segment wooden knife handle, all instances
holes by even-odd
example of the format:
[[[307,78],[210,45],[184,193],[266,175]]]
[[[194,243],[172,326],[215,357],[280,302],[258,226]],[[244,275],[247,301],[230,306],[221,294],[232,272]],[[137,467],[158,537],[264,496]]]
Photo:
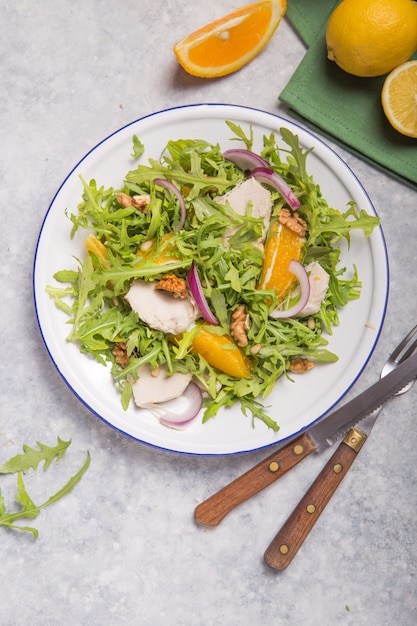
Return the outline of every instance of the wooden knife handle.
[[[315,446],[308,435],[304,433],[239,477],[206,500],[198,505],[195,510],[195,520],[203,525],[216,526],[235,507],[263,489],[279,478],[315,450]]]
[[[359,451],[366,439],[366,435],[357,429],[353,428],[338,447],[317,478],[286,521],[266,551],[264,557],[266,564],[275,569],[282,570],[288,566],[296,554],[349,469],[356,458]]]

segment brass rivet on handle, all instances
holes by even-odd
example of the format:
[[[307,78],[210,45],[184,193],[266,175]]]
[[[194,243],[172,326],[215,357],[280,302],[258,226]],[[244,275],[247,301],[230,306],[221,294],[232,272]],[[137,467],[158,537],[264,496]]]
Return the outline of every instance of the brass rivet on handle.
[[[299,445],[294,446],[293,451],[296,455],[298,455],[302,454],[304,450],[303,446],[298,444]]]
[[[282,545],[281,545],[279,549],[282,554],[287,554],[289,550],[288,546],[284,544]]]
[[[316,509],[315,505],[311,504],[309,504],[306,508],[307,512],[310,514],[314,513],[316,510]]]
[[[271,462],[269,466],[269,470],[272,472],[275,472],[279,470],[279,464],[276,462]]]
[[[333,471],[338,474],[339,473],[342,471],[342,466],[341,464],[337,464],[333,467]]]

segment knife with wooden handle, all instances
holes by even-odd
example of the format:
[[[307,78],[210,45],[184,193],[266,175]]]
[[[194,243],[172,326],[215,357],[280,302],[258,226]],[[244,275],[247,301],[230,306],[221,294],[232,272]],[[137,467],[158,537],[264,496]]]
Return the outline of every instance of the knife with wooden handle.
[[[349,429],[361,420],[381,407],[405,385],[417,376],[417,352],[395,368],[392,372],[347,403],[326,416],[303,433],[244,474],[197,506],[194,515],[196,521],[204,525],[215,526],[235,507],[263,489],[282,476],[306,457],[313,451],[320,452],[326,449],[344,436]]]
[[[210,526],[217,526],[227,514],[239,504],[245,501],[278,479],[317,448],[308,435],[305,433],[268,457],[200,504],[195,509],[195,518],[199,523]]]
[[[367,435],[359,426],[351,429],[311,486],[282,527],[266,551],[264,557],[266,564],[275,569],[282,570],[289,565],[313,527],[329,501],[356,458],[359,451],[367,439]],[[379,411],[370,416],[374,422]]]

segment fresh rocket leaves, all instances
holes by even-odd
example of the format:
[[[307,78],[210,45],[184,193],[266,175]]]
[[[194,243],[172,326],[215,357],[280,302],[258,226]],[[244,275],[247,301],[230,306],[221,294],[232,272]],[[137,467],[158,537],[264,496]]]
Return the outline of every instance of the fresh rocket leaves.
[[[47,446],[39,442],[37,442],[39,449],[37,450],[26,445],[23,445],[23,454],[16,455],[7,462],[0,466],[0,473],[5,474],[18,472],[20,471],[26,474],[29,469],[36,470],[40,462],[44,460],[44,470],[46,470],[55,458],[57,463],[64,455],[71,442],[72,441],[64,441],[58,437],[58,442],[56,446],[52,447]]]
[[[10,474],[17,473],[17,493],[15,498],[20,507],[18,511],[8,512],[2,493],[0,491],[0,525],[12,529],[30,532],[36,539],[39,534],[37,529],[31,526],[26,526],[15,523],[21,520],[34,519],[40,514],[41,510],[49,506],[70,492],[81,479],[88,468],[90,463],[90,454],[87,452],[87,458],[78,472],[63,485],[60,489],[41,504],[37,504],[33,501],[26,488],[23,477],[31,469],[36,471],[40,463],[44,462],[43,469],[47,469],[55,458],[58,463],[62,458],[72,441],[64,441],[58,437],[57,445],[52,448],[37,441],[38,449],[23,445],[23,454],[16,455],[0,466],[0,474]]]
[[[271,392],[280,376],[288,374],[289,361],[296,356],[327,363],[337,360],[337,356],[327,350],[327,335],[339,321],[338,310],[360,295],[361,284],[355,268],[349,274],[339,266],[339,243],[344,239],[349,245],[352,229],[360,229],[367,238],[379,223],[378,217],[369,215],[352,203],[342,210],[329,206],[319,187],[308,173],[308,151],[302,148],[296,135],[282,127],[278,141],[274,133],[264,137],[261,155],[291,187],[302,203],[297,213],[308,223],[302,261],[305,265],[317,260],[331,277],[328,293],[318,313],[303,319],[273,319],[268,315],[272,304],[277,305],[275,292],[257,289],[263,267],[263,253],[254,243],[262,231],[262,220],[236,214],[227,202],[223,205],[216,200],[245,179],[245,173],[223,157],[221,148],[203,139],[180,139],[168,142],[159,161],[150,158],[147,164],[142,163],[143,146],[137,137],[133,138],[133,156],[140,161],[126,175],[120,189],[101,187],[95,180],[83,181],[83,194],[76,213],[68,214],[72,224],[72,236],[82,228],[95,235],[96,247],[79,260],[77,269],[59,271],[55,275],[56,284],[46,290],[57,306],[69,315],[70,330],[68,340],[78,343],[81,351],[110,366],[115,385],[120,388],[122,407],[128,409],[133,384],[140,364],[149,363],[152,368],[164,368],[169,372],[191,372],[205,392],[203,421],[210,419],[220,408],[240,404],[243,414],[262,421],[270,428],[278,431],[278,426],[269,416],[263,401]],[[247,379],[238,379],[217,370],[190,349],[198,326],[173,339],[161,331],[154,330],[141,321],[124,297],[134,279],[157,280],[169,273],[184,279],[193,261],[196,266],[208,305],[220,323],[215,332],[230,335],[231,313],[243,302],[249,316],[248,347],[243,349],[251,362],[251,376]],[[177,186],[184,198],[187,214],[183,228],[177,230],[181,209],[173,194],[154,183],[156,178],[164,178]],[[239,141],[248,149],[253,149],[253,128],[247,133],[237,124],[227,121],[233,140]],[[119,203],[120,194],[149,196],[150,202],[145,212]],[[126,346],[129,363],[123,368],[117,361],[113,352],[118,342]],[[271,191],[274,219],[286,202],[276,191]]]

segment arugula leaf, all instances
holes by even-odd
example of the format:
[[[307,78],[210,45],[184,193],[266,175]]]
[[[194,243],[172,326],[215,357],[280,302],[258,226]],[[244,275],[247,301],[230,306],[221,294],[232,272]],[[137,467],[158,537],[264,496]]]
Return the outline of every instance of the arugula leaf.
[[[26,490],[25,484],[24,484],[22,472],[18,472],[17,479],[18,493],[15,499],[22,505],[22,509],[25,513],[25,517],[34,518],[38,516],[40,511],[31,498]]]
[[[40,514],[41,510],[49,506],[60,499],[65,495],[71,492],[75,486],[81,479],[88,468],[91,460],[90,454],[88,451],[86,461],[77,473],[60,489],[53,495],[40,505],[35,504],[29,495],[24,484],[22,471],[17,473],[17,483],[18,491],[16,499],[22,506],[21,511],[7,513],[3,498],[0,493],[0,526],[4,526],[9,528],[32,533],[35,538],[38,538],[39,534],[38,530],[33,527],[16,525],[15,522],[21,519],[34,519]]]
[[[304,181],[308,179],[306,164],[308,154],[312,151],[312,148],[305,150],[302,149],[299,143],[299,138],[283,126],[280,130],[281,136],[284,142],[290,147],[292,159],[295,166],[295,172],[300,181]]]
[[[23,445],[23,449],[24,453],[15,456],[5,463],[0,466],[0,473],[5,474],[19,472],[27,473],[30,468],[36,470],[40,462],[44,460],[44,471],[48,468],[50,464],[56,456],[56,463],[63,457],[67,449],[71,443],[71,440],[65,441],[58,437],[58,442],[56,446],[50,447],[39,442],[36,442],[39,448],[39,451],[26,445]]]
[[[136,134],[134,134],[132,139],[133,145],[133,150],[131,154],[132,157],[136,159],[140,158],[141,157],[143,153],[145,148],[143,143],[139,140]]]
[[[80,470],[60,489],[43,503],[38,505],[33,501],[26,488],[23,477],[29,469],[37,470],[39,463],[44,460],[44,469],[45,471],[55,457],[57,463],[64,455],[71,442],[62,440],[58,437],[58,445],[51,447],[38,442],[39,451],[23,444],[24,453],[11,458],[0,467],[0,473],[6,474],[17,473],[17,490],[16,501],[22,506],[18,512],[7,512],[3,496],[0,491],[0,526],[30,532],[36,539],[39,534],[36,528],[29,526],[21,526],[14,523],[21,519],[34,519],[40,514],[41,510],[52,504],[70,492],[80,480],[90,465],[91,455],[87,451],[87,458]]]
[[[226,120],[226,123],[230,130],[237,136],[231,139],[236,140],[240,140],[244,143],[247,150],[252,150],[253,142],[253,128],[251,123],[250,126],[250,133],[248,138],[245,133],[241,127],[232,121]]]

